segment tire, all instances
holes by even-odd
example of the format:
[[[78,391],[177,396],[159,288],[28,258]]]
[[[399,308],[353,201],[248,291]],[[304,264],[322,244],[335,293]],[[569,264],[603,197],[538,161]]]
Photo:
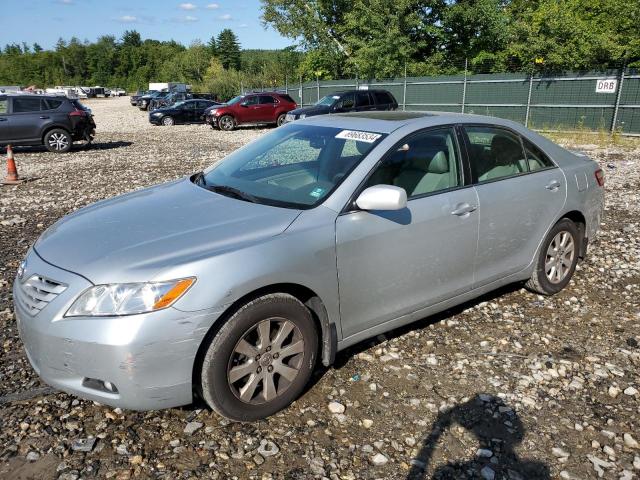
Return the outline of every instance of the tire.
[[[260,297],[244,305],[227,320],[210,342],[202,363],[200,383],[202,397],[213,410],[222,416],[234,421],[253,421],[265,418],[285,408],[300,395],[308,382],[316,362],[318,343],[318,335],[310,311],[296,298],[288,294],[276,293]],[[267,338],[266,331],[270,339],[264,343],[261,338]],[[278,333],[286,334],[278,341]]]
[[[236,125],[235,119],[232,116],[228,115],[223,115],[223,116],[219,118],[218,123],[220,130],[227,131],[231,131],[235,129]]]
[[[536,293],[544,295],[553,295],[564,289],[571,279],[576,268],[582,241],[582,236],[577,225],[569,219],[565,218],[557,222],[547,235],[541,247],[533,274],[526,284],[526,288]]]
[[[70,151],[73,143],[70,133],[63,129],[52,129],[45,134],[44,139],[44,147],[50,152],[65,153]]]
[[[283,125],[286,117],[286,114],[283,113],[283,114],[278,115],[276,123],[277,127],[279,127]]]
[[[166,116],[162,118],[161,122],[163,126],[171,126],[175,125],[175,123],[174,119],[170,116]]]

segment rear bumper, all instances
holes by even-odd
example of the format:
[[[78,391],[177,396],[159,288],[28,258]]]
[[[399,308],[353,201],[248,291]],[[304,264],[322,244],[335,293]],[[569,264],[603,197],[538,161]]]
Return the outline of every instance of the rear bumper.
[[[195,356],[207,331],[220,314],[208,311],[187,313],[172,308],[148,314],[119,317],[89,317],[65,318],[64,314],[78,295],[92,284],[82,277],[53,266],[44,261],[32,250],[28,256],[25,280],[36,273],[67,285],[66,289],[35,315],[31,315],[22,301],[21,281],[16,279],[13,290],[15,311],[19,332],[31,365],[45,383],[65,392],[112,406],[136,410],[153,410],[192,403],[192,375]],[[118,390],[110,393],[101,382],[110,382]]]

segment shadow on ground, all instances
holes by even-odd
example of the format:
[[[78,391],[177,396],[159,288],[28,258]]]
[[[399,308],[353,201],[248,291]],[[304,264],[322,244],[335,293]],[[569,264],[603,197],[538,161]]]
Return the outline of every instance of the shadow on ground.
[[[427,478],[436,480],[471,479],[548,480],[550,476],[549,468],[544,462],[520,458],[515,450],[525,437],[525,430],[522,422],[515,410],[505,404],[502,399],[488,394],[477,394],[472,399],[441,412],[433,424],[431,430],[425,438],[417,457],[412,460],[407,480],[422,480]],[[461,443],[465,447],[474,446],[465,444],[458,439],[442,438],[446,432],[457,425],[472,434],[477,442],[476,458],[470,459],[452,460],[436,467],[432,475],[426,476],[430,466],[434,459],[434,452],[439,448],[449,453],[453,450],[454,456],[462,453]],[[451,449],[446,447],[451,443],[455,443]]]

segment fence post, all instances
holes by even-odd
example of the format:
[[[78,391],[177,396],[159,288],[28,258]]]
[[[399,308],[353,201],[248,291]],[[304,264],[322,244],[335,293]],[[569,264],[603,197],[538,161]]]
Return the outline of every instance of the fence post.
[[[358,90],[359,88],[359,80],[358,73],[356,73],[355,80],[355,89]]]
[[[403,108],[402,106],[403,111],[406,111],[406,103],[407,83],[407,66],[405,61],[404,75],[403,90]]]
[[[532,92],[533,78],[533,72],[531,72],[529,78],[529,85],[527,103],[526,108],[525,123],[525,127],[527,127],[528,129],[530,114],[530,108]]]
[[[288,85],[288,77],[285,73],[285,92],[287,95],[289,90]]]
[[[320,88],[319,77],[317,74],[316,79],[316,83],[317,97],[317,101],[321,100],[320,99]]]
[[[241,88],[240,95],[243,95],[244,93],[244,89],[242,80],[241,79],[240,86]]]
[[[463,89],[462,100],[461,113],[465,112],[466,93],[467,87],[467,78],[468,64],[468,60],[469,59],[465,58],[465,67],[464,74]]]
[[[617,91],[614,111],[612,121],[610,132],[612,134],[615,132],[621,96],[623,86],[625,69],[626,69],[626,64],[623,64],[622,68],[620,69],[618,90]]]
[[[300,77],[300,92],[299,90],[300,96],[300,103],[303,108],[304,106],[304,95],[303,82],[303,78],[301,74]]]

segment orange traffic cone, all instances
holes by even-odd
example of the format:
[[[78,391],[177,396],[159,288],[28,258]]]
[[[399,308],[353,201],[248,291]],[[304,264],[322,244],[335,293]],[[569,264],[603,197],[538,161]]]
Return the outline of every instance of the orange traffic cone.
[[[17,169],[11,145],[7,145],[7,174],[5,178],[2,183],[4,185],[14,185],[22,183],[27,179],[20,178],[18,175]]]

